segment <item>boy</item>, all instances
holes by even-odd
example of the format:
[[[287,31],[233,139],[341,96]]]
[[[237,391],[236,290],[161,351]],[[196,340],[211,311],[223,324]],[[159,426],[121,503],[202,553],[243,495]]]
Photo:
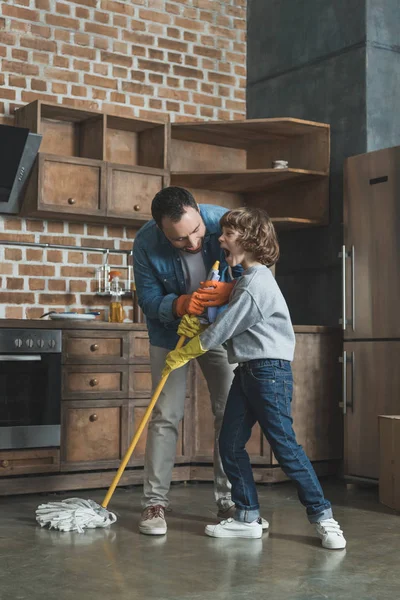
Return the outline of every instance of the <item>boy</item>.
[[[196,318],[184,317],[177,333],[193,338],[180,350],[174,350],[167,355],[165,373],[175,369],[220,344],[226,343],[229,362],[238,364],[228,398],[219,440],[219,448],[224,469],[232,485],[232,499],[236,506],[235,517],[223,521],[217,525],[207,525],[205,532],[208,536],[230,538],[259,538],[262,534],[257,493],[250,462],[245,446],[255,423],[259,423],[283,471],[296,483],[299,499],[306,508],[309,521],[314,524],[324,547],[330,549],[343,549],[347,544],[339,525],[333,518],[330,502],[324,498],[323,492],[313,468],[302,447],[298,445],[292,428],[291,407],[293,384],[291,365],[294,353],[295,337],[287,305],[279,288],[269,269],[279,258],[279,247],[273,225],[266,212],[256,208],[242,208],[225,213],[221,219],[222,234],[219,240],[229,266],[234,267],[241,264],[245,271],[233,288],[226,310],[220,313],[214,324],[203,331]],[[211,299],[213,282],[208,281],[203,284],[202,301]]]

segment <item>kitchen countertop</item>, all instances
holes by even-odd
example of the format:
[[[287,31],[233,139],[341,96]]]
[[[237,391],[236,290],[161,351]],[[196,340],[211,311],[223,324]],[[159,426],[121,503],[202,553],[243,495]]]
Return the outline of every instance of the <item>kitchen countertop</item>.
[[[97,320],[85,321],[74,320],[62,321],[57,321],[41,319],[0,319],[0,328],[17,328],[22,329],[26,328],[49,329],[60,329],[64,330],[73,329],[87,329],[135,331],[142,331],[147,329],[145,323],[111,323],[104,321]],[[294,325],[294,330],[296,334],[305,333],[330,333],[340,331],[339,327],[312,325]]]

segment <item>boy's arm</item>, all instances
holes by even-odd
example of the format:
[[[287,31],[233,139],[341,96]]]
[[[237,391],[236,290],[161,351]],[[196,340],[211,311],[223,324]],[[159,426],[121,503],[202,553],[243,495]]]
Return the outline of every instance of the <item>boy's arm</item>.
[[[200,335],[200,342],[203,349],[208,350],[212,349],[226,342],[227,340],[239,335],[253,326],[258,322],[264,319],[266,315],[262,313],[252,295],[246,290],[236,290],[225,311],[221,312],[214,323],[207,328],[207,330]]]

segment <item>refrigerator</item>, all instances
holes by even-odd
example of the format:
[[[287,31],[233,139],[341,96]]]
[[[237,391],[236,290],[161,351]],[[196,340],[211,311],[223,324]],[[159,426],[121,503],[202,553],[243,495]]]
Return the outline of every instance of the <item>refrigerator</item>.
[[[340,256],[342,264],[342,304],[343,354],[340,360],[342,364],[342,406],[345,427],[344,468],[345,476],[373,480],[379,479],[379,449],[378,414],[400,414],[400,146],[351,157],[346,160],[344,174],[344,243]]]

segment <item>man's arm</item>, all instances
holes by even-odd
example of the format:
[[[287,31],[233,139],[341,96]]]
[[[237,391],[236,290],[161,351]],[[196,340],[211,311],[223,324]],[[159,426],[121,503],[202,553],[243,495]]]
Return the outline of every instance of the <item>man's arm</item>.
[[[135,283],[139,305],[147,317],[153,319],[157,319],[161,322],[166,323],[172,322],[177,318],[174,313],[173,309],[174,301],[179,297],[175,294],[166,294],[163,286],[159,280],[155,275],[146,253],[141,246],[140,242],[135,242],[133,250]]]

